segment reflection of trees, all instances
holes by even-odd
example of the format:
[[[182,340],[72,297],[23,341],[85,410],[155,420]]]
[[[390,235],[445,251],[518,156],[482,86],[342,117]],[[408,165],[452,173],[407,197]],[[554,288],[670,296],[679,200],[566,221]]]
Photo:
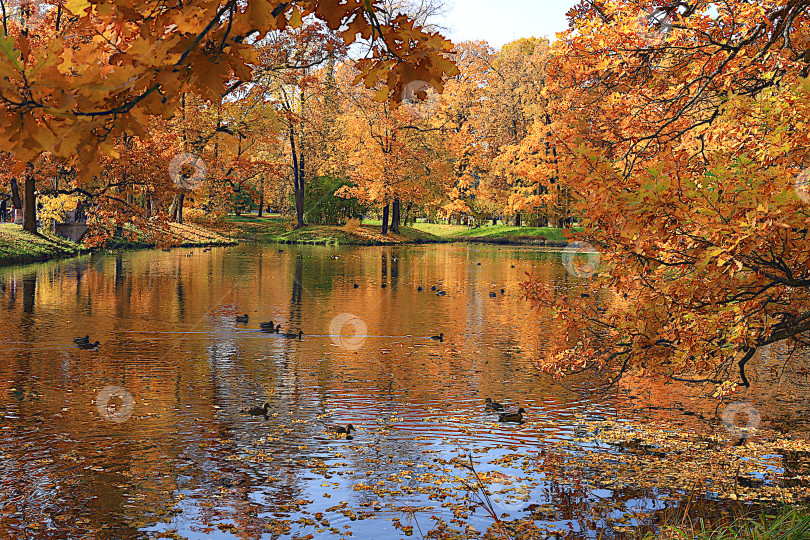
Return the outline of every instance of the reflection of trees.
[[[28,314],[32,314],[34,311],[37,275],[34,273],[24,275],[21,280],[22,290],[23,313]]]
[[[42,266],[30,294],[31,313],[24,312],[22,271],[0,270],[0,281],[15,278],[16,290],[0,297],[11,340],[23,341],[22,349],[44,338],[41,321],[54,316],[55,341],[89,333],[104,343],[100,353],[76,350],[67,342],[62,350],[0,351],[0,406],[30,411],[17,421],[22,431],[0,442],[2,452],[11,455],[8,467],[0,464],[0,474],[25,469],[10,485],[28,505],[67,515],[66,534],[81,537],[81,518],[110,526],[122,538],[136,537],[136,523],[153,524],[173,507],[172,493],[183,490],[190,506],[205,512],[208,520],[233,519],[245,530],[256,532],[268,512],[283,513],[277,504],[303,497],[309,470],[301,461],[324,454],[324,448],[343,444],[319,439],[325,421],[315,416],[337,407],[341,424],[351,421],[366,427],[346,449],[346,459],[360,473],[375,471],[365,482],[374,482],[400,470],[399,461],[424,461],[421,444],[405,430],[430,430],[432,434],[455,432],[453,428],[424,424],[431,407],[443,408],[481,393],[540,396],[539,383],[508,377],[501,344],[526,351],[524,367],[533,353],[539,318],[532,315],[517,319],[511,309],[499,309],[485,299],[475,317],[465,317],[465,306],[472,301],[461,286],[442,299],[429,292],[429,284],[465,283],[470,264],[457,254],[465,248],[438,250],[426,257],[420,248],[371,248],[360,257],[341,257],[340,263],[323,256],[324,248],[289,249],[285,256],[276,255],[277,248],[244,247],[246,257],[162,255],[154,252],[132,252],[119,257],[97,255],[67,262],[57,277],[56,266]],[[446,348],[423,339],[399,338],[371,341],[358,351],[341,351],[321,335],[332,317],[340,312],[355,313],[374,328],[423,336],[449,328],[458,335],[479,333],[478,343],[460,339]],[[137,402],[135,418],[120,426],[101,421],[91,399],[105,384],[117,384],[131,390]],[[232,318],[236,309],[262,317],[284,323],[284,331],[305,330],[304,342],[232,330]],[[340,271],[372,281],[382,274],[393,289],[400,279],[408,284],[397,295],[375,289],[347,290],[335,276]],[[476,267],[487,283],[521,280],[527,267],[511,269],[508,254],[504,264]],[[280,416],[265,421],[237,414],[238,408],[263,400],[268,399]],[[25,456],[28,441],[50,449],[41,455],[54,461],[40,465]],[[263,248],[268,271],[253,272]],[[52,369],[62,357],[71,363],[72,370]],[[56,423],[37,422],[66,408]],[[421,295],[406,293],[418,283],[428,287]],[[471,367],[487,370],[478,381],[471,374]],[[555,409],[536,399],[536,412]],[[190,327],[206,332],[200,336],[181,334]],[[257,442],[278,430],[279,441]],[[395,435],[372,429],[390,424]],[[555,390],[561,408],[568,397]],[[538,272],[559,272],[538,263]],[[394,412],[406,423],[392,423]],[[395,502],[414,500],[406,493]],[[270,458],[260,459],[255,452],[264,451]],[[366,491],[356,497],[379,497]],[[20,324],[27,315],[32,326]]]

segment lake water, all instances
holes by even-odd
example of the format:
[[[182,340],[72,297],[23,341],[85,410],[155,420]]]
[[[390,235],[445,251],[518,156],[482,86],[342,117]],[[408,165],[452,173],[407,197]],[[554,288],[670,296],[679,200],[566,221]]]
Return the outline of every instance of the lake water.
[[[597,501],[620,500],[621,509],[654,513],[676,505],[651,492],[568,487],[545,481],[542,474],[514,483],[519,471],[499,459],[516,451],[541,458],[552,444],[574,441],[578,415],[613,415],[613,403],[582,389],[567,389],[537,371],[533,363],[556,337],[552,318],[522,301],[520,285],[530,271],[560,290],[575,282],[553,251],[469,245],[346,248],[242,245],[238,247],[102,254],[0,270],[0,538],[371,538],[420,537],[442,520],[460,529],[484,531],[493,521],[481,508],[436,493],[461,470],[453,459],[470,453],[480,474],[502,474],[505,494],[490,501],[497,512],[518,516],[541,509],[536,522],[576,538],[597,537],[606,524],[591,511]],[[528,410],[524,424],[503,424],[484,409],[485,397]],[[305,332],[301,341],[259,331],[260,321],[280,322],[283,332]],[[349,440],[327,435],[326,425],[351,423],[358,429]],[[80,350],[71,339],[87,335],[101,343],[98,350]],[[269,403],[268,417],[245,415],[239,409]],[[235,321],[242,314],[250,315],[247,324]],[[603,538],[624,537],[614,530]],[[429,339],[441,331],[444,342]]]

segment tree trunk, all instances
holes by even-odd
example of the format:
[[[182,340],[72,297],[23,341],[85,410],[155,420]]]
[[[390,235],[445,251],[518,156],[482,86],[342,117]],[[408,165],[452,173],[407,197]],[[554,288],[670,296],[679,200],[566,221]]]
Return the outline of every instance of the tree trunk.
[[[30,163],[26,169],[23,206],[24,206],[23,219],[23,229],[33,234],[37,234],[36,210],[35,182],[32,165]]]
[[[399,234],[400,230],[401,214],[401,203],[398,197],[394,199],[393,205],[391,227],[391,231],[394,233]]]
[[[176,215],[175,222],[179,224],[183,224],[183,211],[184,205],[185,193],[180,193],[179,200],[176,211]]]
[[[296,148],[295,141],[295,134],[293,129],[289,129],[289,135],[293,164],[294,196],[295,198],[297,223],[295,228],[298,229],[304,227],[304,192],[303,163],[299,159]]]
[[[382,234],[387,236],[388,232],[388,225],[389,211],[390,203],[383,208],[382,225]]]
[[[412,207],[413,202],[409,202],[407,206],[403,221],[403,226],[407,227],[409,222],[410,214]]]
[[[263,215],[264,205],[264,182],[262,179],[260,191],[261,189],[258,211],[258,216],[260,219]]]
[[[22,209],[22,203],[16,178],[12,178],[11,183],[11,200],[14,207],[18,209]]]
[[[515,226],[520,227],[522,222],[521,219],[521,215],[520,213],[516,213],[515,218]]]
[[[175,222],[179,224],[183,223],[182,217],[182,213],[185,194],[183,193],[177,193],[170,207],[169,212],[171,219]]]

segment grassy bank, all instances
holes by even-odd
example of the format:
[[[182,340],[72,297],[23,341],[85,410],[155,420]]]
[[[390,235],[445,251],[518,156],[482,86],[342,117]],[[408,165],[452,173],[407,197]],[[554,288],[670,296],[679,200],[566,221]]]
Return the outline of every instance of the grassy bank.
[[[564,229],[545,227],[520,227],[503,225],[487,226],[475,228],[469,228],[465,226],[451,226],[435,224],[419,223],[413,225],[419,229],[429,231],[435,228],[443,232],[445,237],[453,241],[463,241],[502,244],[559,245],[566,246],[568,242],[564,234]]]
[[[74,256],[80,254],[82,250],[82,245],[48,234],[34,235],[24,231],[21,226],[9,223],[0,223],[0,265],[20,264]]]
[[[367,220],[359,227],[310,225],[295,231],[290,221],[278,215],[259,217],[255,215],[234,216],[230,215],[223,222],[206,226],[224,235],[242,240],[270,243],[360,245],[386,245],[412,243],[474,242],[515,245],[543,245],[564,246],[568,244],[564,229],[545,227],[519,227],[502,225],[471,228],[461,225],[418,223],[402,228],[399,234],[381,235],[381,221]]]
[[[126,230],[112,234],[105,244],[103,249],[111,250],[136,249],[171,246],[192,247],[203,247],[233,245],[239,242],[235,239],[221,234],[209,228],[194,224],[187,224],[167,223],[147,232],[142,231]]]
[[[564,246],[568,244],[565,234],[565,229],[546,227],[520,227],[504,225],[488,225],[476,228],[470,228],[464,225],[451,225],[440,223],[414,223],[412,228],[438,237],[446,241],[492,243],[497,244],[520,245],[545,245]],[[379,222],[366,221],[370,224],[379,224]],[[581,231],[577,227],[574,231]]]
[[[40,230],[38,236],[23,231],[21,226],[9,223],[0,223],[0,266],[28,263],[75,256],[91,250],[84,246]],[[138,232],[130,235],[120,234],[113,234],[102,249],[107,250],[137,249],[169,246],[198,247],[232,245],[237,243],[237,241],[202,227],[190,224],[173,224],[148,233]]]
[[[292,224],[277,216],[259,218],[255,216],[229,216],[224,222],[210,226],[216,231],[236,239],[270,243],[335,245],[389,245],[411,243],[436,243],[449,241],[436,235],[413,228],[403,228],[399,234],[383,235],[379,225],[363,225],[359,227],[347,227],[312,225],[296,230],[292,228]]]

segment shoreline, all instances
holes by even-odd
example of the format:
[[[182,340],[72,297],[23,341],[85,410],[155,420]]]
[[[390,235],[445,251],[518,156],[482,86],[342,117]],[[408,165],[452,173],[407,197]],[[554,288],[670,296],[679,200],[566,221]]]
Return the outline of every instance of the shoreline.
[[[103,247],[92,248],[54,235],[42,230],[35,235],[22,230],[21,226],[10,223],[0,223],[0,268],[45,262],[53,260],[66,259],[97,252],[113,252],[131,251],[143,249],[217,247],[237,245],[239,242],[235,239],[223,237],[213,232],[197,227],[173,225],[171,233],[182,242],[163,246],[144,240],[131,240],[120,237],[114,237]],[[189,231],[196,233],[200,240],[193,240]]]
[[[339,226],[308,225],[300,229],[293,229],[288,222],[279,217],[269,216],[255,216],[231,216],[219,223],[207,225],[217,232],[242,241],[296,245],[341,245],[366,246],[439,244],[450,243],[481,243],[501,245],[565,247],[569,243],[565,236],[572,230],[565,229],[518,227],[498,225],[471,229],[465,226],[421,223],[417,223],[410,227],[401,227],[399,234],[389,230],[388,235],[382,235],[381,226],[373,221],[355,227]]]
[[[482,244],[522,247],[566,247],[568,240],[550,239],[544,236],[527,234],[518,228],[499,226],[507,233],[491,234],[495,228],[482,228],[477,236],[473,230],[459,226],[458,234],[441,235],[428,232],[431,228],[447,230],[447,226],[428,224],[417,224],[422,228],[402,227],[399,234],[382,235],[380,225],[364,225],[354,228],[312,225],[299,229],[290,229],[288,222],[275,218],[240,216],[230,218],[223,222],[204,226],[171,224],[170,234],[183,241],[164,246],[148,240],[142,235],[135,241],[118,236],[111,238],[106,246],[93,249],[42,231],[37,236],[23,231],[21,226],[0,222],[0,267],[21,265],[74,257],[93,252],[115,252],[148,249],[212,247],[232,246],[244,242],[291,245],[352,246],[370,247],[375,246],[444,244],[451,243]],[[510,231],[521,233],[509,236]]]

